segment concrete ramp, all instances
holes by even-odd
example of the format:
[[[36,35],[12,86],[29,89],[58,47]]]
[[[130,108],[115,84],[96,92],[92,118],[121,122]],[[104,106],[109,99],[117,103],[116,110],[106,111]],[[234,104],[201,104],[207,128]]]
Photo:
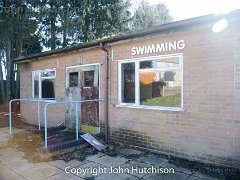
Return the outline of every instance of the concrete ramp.
[[[91,135],[88,133],[85,134],[80,136],[90,144],[95,147],[98,151],[99,151],[103,150],[107,147],[104,145],[96,139]]]

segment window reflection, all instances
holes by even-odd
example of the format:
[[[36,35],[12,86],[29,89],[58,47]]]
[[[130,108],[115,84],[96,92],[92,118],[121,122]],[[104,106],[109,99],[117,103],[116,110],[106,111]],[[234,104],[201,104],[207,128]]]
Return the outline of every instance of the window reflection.
[[[135,60],[134,62],[126,63],[121,63],[121,99],[121,103],[135,103],[135,105],[155,106],[170,107],[181,107],[182,105],[181,98],[182,94],[182,69],[180,61],[180,56],[170,56],[162,58],[162,57],[141,61],[142,60]],[[135,89],[139,87],[138,91],[139,93],[135,94]],[[135,66],[138,72],[136,76],[135,74]],[[139,81],[140,82],[135,82],[135,76]],[[139,67],[134,65],[139,63]]]
[[[122,64],[121,70],[122,74],[122,102],[125,103],[135,103],[135,64],[134,62],[132,63],[126,63]]]

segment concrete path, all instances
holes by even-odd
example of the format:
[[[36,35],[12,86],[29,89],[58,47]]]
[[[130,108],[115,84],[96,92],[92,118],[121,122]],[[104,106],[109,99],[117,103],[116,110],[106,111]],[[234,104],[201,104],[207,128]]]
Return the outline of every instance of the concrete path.
[[[169,163],[167,159],[163,159],[153,155],[149,155],[143,156],[141,151],[129,149],[122,149],[119,155],[115,157],[112,157],[102,153],[100,153],[90,156],[84,161],[80,161],[74,160],[67,162],[60,160],[50,162],[36,163],[31,163],[22,157],[25,155],[21,152],[13,148],[7,148],[3,149],[0,149],[0,180],[36,180],[40,179],[55,180],[76,180],[85,179],[108,180],[108,179],[115,180],[121,180],[128,179],[133,180],[137,179],[152,180],[158,179],[161,180],[186,180],[215,179],[198,172],[191,172],[190,170],[175,166]],[[4,129],[0,129],[0,142],[6,141],[8,134]],[[167,171],[171,172],[172,168],[176,172],[164,174],[157,171],[161,168],[165,168],[164,171],[167,172]],[[145,167],[146,172],[143,171]]]

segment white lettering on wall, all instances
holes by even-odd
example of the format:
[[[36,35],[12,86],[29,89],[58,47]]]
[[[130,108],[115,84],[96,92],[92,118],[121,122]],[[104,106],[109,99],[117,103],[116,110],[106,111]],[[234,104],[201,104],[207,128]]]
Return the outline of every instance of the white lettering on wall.
[[[156,44],[146,45],[134,47],[132,47],[131,51],[133,56],[135,55],[144,54],[159,53],[167,51],[172,51],[172,50],[176,51],[177,50],[181,50],[185,48],[185,44],[184,40],[177,40],[179,41],[168,42],[160,43]]]
[[[136,47],[134,47],[130,50],[132,51],[132,55],[136,55]]]
[[[184,40],[179,40],[177,44],[178,49],[180,49],[180,50],[185,48],[185,44]]]
[[[145,54],[150,53],[154,53],[155,52],[155,48],[154,44],[150,45],[145,46]]]
[[[137,54],[143,54],[144,50],[145,47],[143,46],[139,46],[141,47],[136,47]]]
[[[169,51],[172,50],[177,50],[177,45],[175,44],[177,44],[175,40],[172,44],[172,42],[169,42]]]
[[[164,43],[160,43],[162,44],[157,44],[156,47],[156,52],[160,52],[165,51],[165,47]]]

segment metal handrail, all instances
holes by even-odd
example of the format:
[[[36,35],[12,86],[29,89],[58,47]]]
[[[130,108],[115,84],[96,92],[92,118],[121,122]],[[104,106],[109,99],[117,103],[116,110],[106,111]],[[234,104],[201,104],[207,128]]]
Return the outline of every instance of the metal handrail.
[[[12,102],[19,101],[38,101],[38,125],[39,127],[38,127],[40,131],[41,126],[40,128],[40,125],[41,118],[40,115],[40,103],[41,101],[52,100],[61,100],[64,98],[21,98],[19,99],[12,99],[9,103],[9,132],[11,136],[12,134]]]
[[[44,123],[45,127],[44,125],[45,131],[45,148],[47,149],[48,144],[47,139],[48,138],[47,135],[47,107],[52,104],[63,104],[76,103],[76,140],[78,140],[78,115],[79,117],[78,110],[78,105],[79,103],[90,102],[96,102],[103,101],[99,99],[95,99],[93,100],[83,100],[75,101],[77,100],[73,101],[57,102],[50,102],[45,104],[44,111]]]

